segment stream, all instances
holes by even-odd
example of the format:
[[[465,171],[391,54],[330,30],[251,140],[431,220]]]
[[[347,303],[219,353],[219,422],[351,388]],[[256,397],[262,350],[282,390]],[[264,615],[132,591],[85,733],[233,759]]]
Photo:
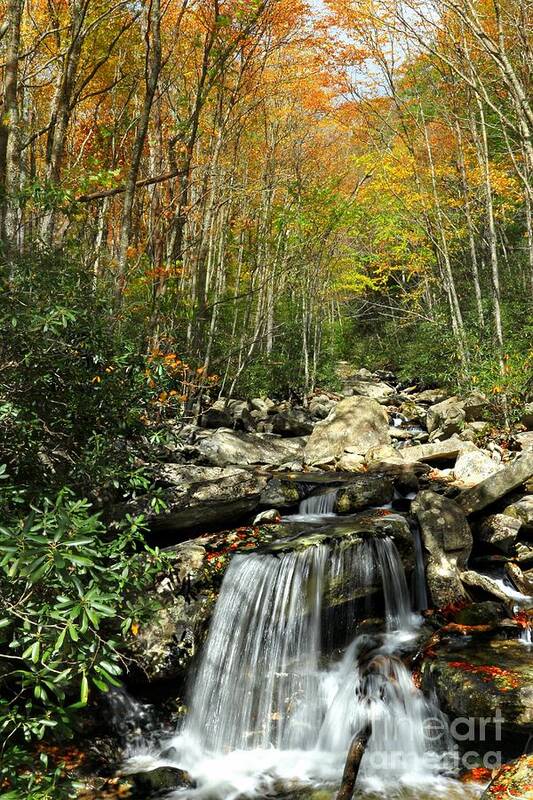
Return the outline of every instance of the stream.
[[[348,749],[353,736],[371,724],[372,734],[361,765],[355,797],[464,800],[480,796],[481,787],[459,783],[454,777],[454,745],[446,720],[435,700],[421,693],[400,656],[415,643],[421,622],[419,611],[427,606],[420,535],[414,531],[416,562],[413,585],[410,590],[398,551],[392,539],[384,535],[354,542],[326,541],[315,546],[278,552],[267,549],[234,557],[224,577],[200,663],[190,687],[187,716],[175,736],[155,747],[134,743],[124,769],[125,773],[171,765],[187,771],[196,787],[174,790],[169,797],[229,800],[248,797],[286,797],[323,790],[319,797],[333,797],[341,778]],[[307,498],[289,521],[308,522],[310,532],[334,515],[334,490]],[[342,620],[350,620],[342,634],[345,646],[334,649],[323,619],[326,603],[336,604],[341,586],[350,586],[349,596],[342,596]],[[370,612],[376,589],[382,597],[384,623],[374,630],[358,632],[362,605]]]

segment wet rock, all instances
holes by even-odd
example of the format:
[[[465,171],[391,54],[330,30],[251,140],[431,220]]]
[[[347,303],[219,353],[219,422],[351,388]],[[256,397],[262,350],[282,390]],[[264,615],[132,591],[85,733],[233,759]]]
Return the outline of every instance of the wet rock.
[[[382,476],[365,474],[338,489],[335,507],[336,514],[347,514],[373,506],[378,506],[390,503],[393,497],[394,491],[392,480]]]
[[[489,625],[496,625],[504,619],[507,615],[505,606],[501,603],[493,601],[482,601],[484,602],[473,603],[467,606],[454,615],[453,620],[455,623],[468,626]]]
[[[527,596],[533,598],[533,576],[529,573],[524,573],[516,563],[508,562],[505,566],[505,570],[507,575],[518,591]]]
[[[511,798],[516,798],[516,800],[533,800],[533,755],[524,755],[519,758],[511,762],[504,764],[498,771],[481,797],[481,800],[508,800]]]
[[[508,605],[513,602],[509,596],[498,581],[487,575],[472,570],[468,570],[461,573],[461,579],[464,584],[470,587],[476,588],[499,599]]]
[[[436,462],[446,460],[451,460],[457,457],[459,454],[477,449],[472,443],[464,441],[457,437],[451,437],[445,441],[416,445],[402,449],[400,452],[403,461],[413,463],[417,461],[428,462]]]
[[[531,529],[533,526],[533,495],[527,495],[509,505],[504,509],[503,513],[519,521],[521,525],[524,529]]]
[[[473,486],[488,478],[498,471],[502,467],[480,450],[472,450],[472,451],[460,454],[458,457],[453,470],[455,478],[458,482],[466,486]]]
[[[348,447],[352,452],[363,456],[372,447],[390,443],[388,428],[388,416],[385,410],[374,400],[361,397],[352,397],[340,401],[326,419],[316,424],[305,448],[304,460],[308,465],[327,463],[339,458]]]
[[[181,530],[201,525],[223,524],[237,517],[251,512],[258,507],[261,494],[267,485],[268,477],[235,467],[209,467],[188,465],[162,464],[153,469],[155,483],[166,504],[165,510],[158,510],[152,506],[150,496],[142,498],[135,509],[145,513],[151,525],[161,529]]]
[[[269,509],[258,514],[253,521],[253,525],[276,523],[280,522],[280,515],[278,509]]]
[[[309,493],[301,483],[287,479],[274,478],[268,484],[261,495],[260,504],[263,507],[282,509],[288,508],[296,505]]]
[[[412,505],[412,510],[419,522],[424,547],[428,554],[426,573],[427,581],[433,603],[437,607],[445,606],[467,596],[460,579],[460,571],[465,568],[472,548],[472,534],[464,514],[461,509],[454,501],[427,490],[418,494]]]
[[[494,640],[484,643],[477,641],[475,645],[457,650],[451,645],[441,644],[436,651],[435,658],[424,663],[422,670],[423,686],[427,690],[433,687],[444,709],[456,717],[475,718],[494,718],[500,709],[503,728],[513,732],[525,734],[533,731],[533,661],[527,649],[519,641],[505,640]]]
[[[473,488],[467,489],[460,494],[457,500],[467,515],[480,511],[496,502],[519,487],[533,476],[533,452],[524,454],[512,463],[506,466],[494,475],[486,479]]]
[[[199,450],[200,458],[209,464],[219,467],[234,465],[242,466],[251,465],[279,466],[286,462],[299,460],[303,454],[305,440],[297,437],[290,439],[282,439],[268,435],[252,434],[226,430],[219,430],[204,439],[199,443]]]
[[[504,553],[510,553],[517,539],[518,533],[521,526],[521,522],[506,514],[494,514],[489,516],[481,522],[477,532],[477,538],[481,541],[490,544],[499,550]]]
[[[195,783],[189,773],[177,767],[169,766],[160,766],[148,771],[133,773],[125,773],[133,783],[137,792],[143,797],[150,798],[157,794],[180,788],[195,788]]]

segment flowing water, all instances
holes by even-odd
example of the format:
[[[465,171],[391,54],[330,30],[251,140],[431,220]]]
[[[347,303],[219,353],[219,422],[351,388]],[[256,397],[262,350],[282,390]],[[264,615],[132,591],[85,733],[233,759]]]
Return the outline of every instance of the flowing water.
[[[471,798],[477,794],[442,776],[444,763],[451,747],[446,721],[435,704],[418,689],[397,653],[417,636],[417,617],[413,615],[403,566],[392,539],[375,537],[353,543],[321,544],[280,554],[266,552],[235,556],[224,578],[198,673],[191,689],[189,714],[177,735],[167,743],[164,758],[156,753],[139,753],[127,765],[131,769],[171,763],[189,772],[198,788],[174,791],[173,797],[235,800],[250,797],[283,796],[299,787],[323,787],[334,797],[352,737],[371,723],[372,733],[363,761],[357,786],[366,798]],[[364,597],[368,601],[377,595],[383,596],[385,632],[355,636],[340,659],[330,652],[324,617],[337,603],[355,617]]]

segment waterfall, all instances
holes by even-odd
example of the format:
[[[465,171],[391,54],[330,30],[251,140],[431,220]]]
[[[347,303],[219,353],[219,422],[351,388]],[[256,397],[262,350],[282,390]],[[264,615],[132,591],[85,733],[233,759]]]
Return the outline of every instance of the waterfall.
[[[334,515],[334,511],[337,494],[337,489],[328,491],[305,498],[301,501],[299,507],[299,515],[306,516],[315,516]]]
[[[280,554],[266,552],[235,556],[224,578],[198,673],[191,690],[189,715],[177,736],[169,743],[176,764],[190,772],[199,788],[179,790],[174,796],[231,799],[277,791],[281,781],[327,786],[338,786],[351,738],[371,720],[373,732],[361,767],[361,779],[372,792],[380,788],[437,781],[441,759],[448,745],[446,724],[438,709],[416,688],[408,670],[395,654],[403,641],[416,636],[403,565],[391,538],[370,537],[350,543],[321,544]],[[343,606],[353,618],[363,597],[383,598],[386,632],[356,636],[340,661],[334,661],[327,647],[328,635],[325,613]],[[438,735],[431,735],[431,726],[436,719],[442,723]]]

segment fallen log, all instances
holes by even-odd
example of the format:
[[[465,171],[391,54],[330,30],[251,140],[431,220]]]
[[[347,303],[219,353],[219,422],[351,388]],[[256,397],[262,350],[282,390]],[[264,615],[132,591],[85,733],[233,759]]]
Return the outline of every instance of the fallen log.
[[[351,800],[359,771],[360,765],[368,743],[371,733],[371,725],[369,722],[366,727],[354,736],[350,745],[347,756],[340,788],[337,796],[337,800]]]

